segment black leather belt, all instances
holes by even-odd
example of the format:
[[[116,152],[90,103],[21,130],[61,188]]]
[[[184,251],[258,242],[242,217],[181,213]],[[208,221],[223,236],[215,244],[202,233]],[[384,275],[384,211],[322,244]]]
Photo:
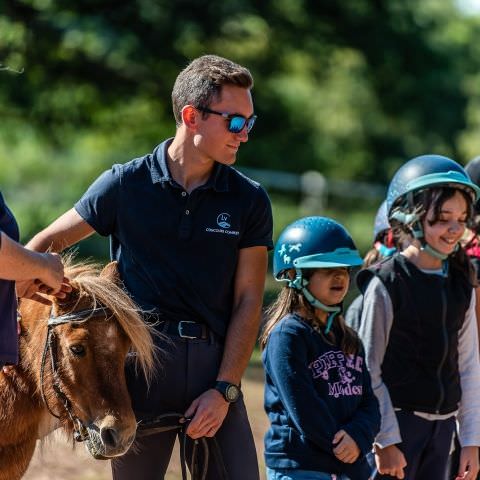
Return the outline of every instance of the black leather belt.
[[[168,335],[177,336],[181,338],[188,339],[207,339],[209,336],[209,331],[207,325],[191,321],[183,321],[177,322],[167,320],[163,321],[159,321],[163,328],[162,332]]]

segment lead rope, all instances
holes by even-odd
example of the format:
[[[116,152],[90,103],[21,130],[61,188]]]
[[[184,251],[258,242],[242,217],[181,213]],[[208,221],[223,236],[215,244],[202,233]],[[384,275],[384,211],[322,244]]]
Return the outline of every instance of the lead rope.
[[[207,475],[208,467],[212,456],[216,459],[215,464],[220,474],[219,480],[228,480],[228,476],[219,445],[215,437],[201,437],[200,439],[192,440],[192,453],[190,463],[191,480],[205,480]],[[147,436],[153,434],[173,430],[179,430],[180,456],[180,460],[182,475],[182,480],[187,480],[187,456],[186,452],[187,440],[187,434],[186,432],[190,419],[186,419],[183,414],[171,412],[159,416],[146,422],[140,423],[137,433],[137,437]],[[198,454],[199,448],[202,448],[203,455],[203,464],[199,464],[201,456]]]

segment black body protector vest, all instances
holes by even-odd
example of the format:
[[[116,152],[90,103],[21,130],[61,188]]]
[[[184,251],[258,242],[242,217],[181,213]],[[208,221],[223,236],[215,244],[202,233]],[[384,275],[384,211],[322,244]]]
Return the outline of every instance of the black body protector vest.
[[[409,411],[417,411],[435,414],[446,414],[457,410],[461,396],[461,390],[458,363],[458,339],[471,298],[472,286],[466,275],[458,269],[451,267],[448,277],[424,273],[402,255],[397,254],[374,266],[359,273],[357,281],[360,288],[363,293],[373,275],[377,276],[384,284],[392,301],[393,311],[393,322],[382,366],[382,378],[387,387],[394,407]]]

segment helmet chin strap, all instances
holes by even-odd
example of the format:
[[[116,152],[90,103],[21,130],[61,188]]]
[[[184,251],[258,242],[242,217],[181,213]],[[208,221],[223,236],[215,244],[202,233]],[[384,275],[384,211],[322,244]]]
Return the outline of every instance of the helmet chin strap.
[[[421,250],[432,256],[437,259],[444,261],[448,259],[448,255],[440,252],[432,247],[427,243],[424,240],[422,243]]]
[[[417,220],[412,227],[414,237],[421,243],[420,250],[423,251],[431,256],[444,262],[448,259],[448,255],[441,252],[434,248],[426,242],[423,231],[423,228]]]
[[[294,280],[289,282],[288,286],[297,290],[301,291],[305,298],[312,306],[328,313],[327,321],[327,325],[325,329],[325,333],[328,334],[332,326],[334,319],[342,310],[340,306],[328,306],[324,304],[319,300],[315,297],[312,294],[307,288],[309,281],[303,277],[300,269],[296,269],[296,276]]]

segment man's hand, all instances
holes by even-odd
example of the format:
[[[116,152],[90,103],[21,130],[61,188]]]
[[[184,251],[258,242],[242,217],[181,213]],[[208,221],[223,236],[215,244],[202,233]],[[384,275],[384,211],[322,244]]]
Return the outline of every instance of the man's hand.
[[[44,267],[38,278],[41,284],[45,284],[49,289],[46,293],[50,295],[55,295],[61,291],[61,286],[64,280],[64,268],[61,256],[56,253],[36,253],[41,256],[44,264]]]
[[[60,299],[65,298],[66,294],[71,290],[68,279],[64,275],[64,268],[61,256],[55,253],[45,253],[31,252],[38,267],[35,280],[16,281],[16,286],[17,296],[23,298],[31,299],[47,305],[51,304],[50,300],[38,294],[53,295]]]
[[[404,469],[407,464],[405,457],[399,448],[395,445],[391,445],[384,448],[375,447],[375,457],[378,473],[390,475],[399,479],[404,479]]]
[[[462,447],[460,455],[459,469],[455,480],[475,480],[479,471],[479,466],[478,447],[470,446]]]
[[[361,453],[359,448],[357,444],[349,434],[343,430],[339,430],[335,435],[332,442],[335,446],[333,452],[337,458],[341,461],[345,463],[352,463],[356,461]]]
[[[195,399],[185,413],[186,418],[193,417],[187,429],[187,433],[193,440],[201,437],[213,437],[221,426],[228,412],[229,404],[217,390],[213,389],[209,389],[201,395]]]
[[[72,289],[68,278],[63,277],[63,281],[58,292],[53,294],[51,287],[43,283],[38,279],[31,281],[30,280],[24,281],[16,281],[16,291],[17,297],[30,299],[49,306],[52,302],[47,298],[39,294],[41,293],[54,296],[60,299],[65,298],[67,293],[69,293]]]

